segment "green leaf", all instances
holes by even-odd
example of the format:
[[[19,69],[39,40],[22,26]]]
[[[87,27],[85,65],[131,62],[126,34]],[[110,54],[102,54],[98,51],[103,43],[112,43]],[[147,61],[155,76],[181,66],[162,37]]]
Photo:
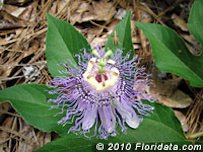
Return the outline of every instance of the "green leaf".
[[[154,112],[150,116],[146,117],[139,127],[136,129],[130,129],[129,127],[126,134],[122,133],[117,134],[115,137],[111,137],[107,140],[103,140],[95,139],[96,138],[89,140],[88,139],[79,135],[77,135],[71,134],[64,137],[58,139],[50,143],[49,143],[42,148],[36,151],[38,152],[42,152],[57,151],[64,152],[68,151],[81,152],[79,151],[87,152],[94,151],[95,149],[95,144],[100,143],[98,142],[105,143],[110,143],[110,142],[114,143],[118,142],[119,143],[135,143],[139,142],[144,143],[176,143],[180,144],[183,143],[187,143],[179,122],[175,116],[172,110],[165,106],[160,105],[160,104],[156,103],[152,104],[155,108]]]
[[[124,49],[124,56],[127,52],[131,52],[131,57],[133,54],[133,47],[131,35],[131,25],[130,20],[131,16],[130,12],[128,12],[125,18],[116,26],[114,30],[109,37],[106,44],[106,50],[111,49],[113,51],[114,51],[120,48],[120,49]]]
[[[202,10],[203,6],[203,1],[201,0],[195,0],[192,6],[192,9],[191,9],[188,21],[188,26],[190,33],[194,34],[193,35],[201,45],[203,48],[203,8]]]
[[[48,29],[46,37],[46,57],[49,71],[53,77],[63,75],[63,73],[59,72],[65,70],[65,68],[61,64],[66,63],[70,65],[77,65],[77,58],[74,57],[74,54],[76,54],[80,53],[81,49],[87,48],[85,49],[90,49],[90,46],[86,40],[82,35],[82,34],[77,31],[71,24],[62,20],[60,20],[48,14]]]
[[[199,56],[195,56],[191,55],[191,54],[186,47],[182,39],[178,35],[176,32],[171,29],[167,27],[156,24],[146,23],[137,22],[136,25],[138,28],[142,29],[145,35],[149,40],[151,45],[156,65],[159,69],[167,72],[176,74],[177,75],[182,77],[190,82],[192,86],[197,87],[203,87],[203,55]]]
[[[14,109],[21,115],[26,122],[27,123],[45,132],[54,131],[60,134],[66,134],[67,132],[67,128],[63,128],[62,126],[57,124],[57,122],[60,118],[59,119],[59,114],[56,118],[55,114],[61,111],[54,109],[50,109],[52,105],[52,104],[46,100],[52,96],[48,94],[48,92],[49,88],[43,85],[31,84],[25,84],[23,85],[19,85],[8,88],[1,91],[0,92],[0,103],[5,101],[9,101]]]

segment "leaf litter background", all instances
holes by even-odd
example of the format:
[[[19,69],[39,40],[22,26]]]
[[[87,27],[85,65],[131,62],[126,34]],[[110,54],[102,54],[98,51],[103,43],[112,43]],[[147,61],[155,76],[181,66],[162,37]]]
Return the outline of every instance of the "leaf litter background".
[[[45,35],[47,28],[46,13],[50,12],[59,18],[69,22],[76,27],[79,31],[83,33],[93,48],[98,44],[104,46],[108,37],[114,28],[125,15],[127,10],[131,10],[133,13],[131,20],[132,34],[132,38],[135,51],[140,56],[142,64],[146,65],[149,72],[153,73],[154,84],[150,90],[157,94],[161,102],[167,106],[172,108],[182,125],[184,132],[188,134],[195,133],[203,131],[202,124],[202,116],[201,114],[203,107],[202,101],[203,93],[202,89],[194,89],[186,82],[179,77],[167,73],[161,72],[155,68],[149,43],[146,39],[142,32],[135,27],[135,21],[154,22],[171,27],[177,31],[184,39],[188,48],[193,55],[201,54],[199,45],[188,32],[187,21],[193,0],[168,0],[164,1],[160,0],[153,1],[149,0],[136,1],[112,0],[99,0],[101,1],[83,0],[74,1],[72,0],[37,0],[33,1],[25,0],[21,1],[15,0],[7,0],[6,3],[0,11],[0,88],[2,89],[19,84],[28,83],[33,83],[46,84],[50,78],[48,72],[44,55],[45,53]],[[0,151],[32,151],[37,148],[40,147],[58,137],[56,133],[44,133],[26,124],[17,112],[13,109],[11,105],[7,103],[0,104]],[[113,32],[113,39],[117,44],[117,35]]]

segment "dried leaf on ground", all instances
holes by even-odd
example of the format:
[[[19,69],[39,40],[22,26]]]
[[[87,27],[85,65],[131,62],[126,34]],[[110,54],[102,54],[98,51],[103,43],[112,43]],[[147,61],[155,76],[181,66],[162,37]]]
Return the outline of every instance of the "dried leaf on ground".
[[[79,23],[91,21],[91,20],[96,21],[104,21],[107,23],[109,23],[114,15],[115,15],[116,11],[114,4],[111,2],[109,2],[106,0],[102,1],[92,1],[90,6],[89,2],[90,3],[91,2],[83,1],[79,3],[76,0],[74,4],[73,4],[76,8],[75,12],[72,15],[70,19],[71,23],[74,24],[77,22]]]
[[[189,128],[188,123],[187,125],[186,117],[182,112],[174,110],[176,116],[179,120],[182,126],[184,132],[188,132]]]
[[[184,21],[186,20],[184,20],[180,17],[175,14],[174,13],[171,17],[175,25],[181,29],[183,31],[187,32],[188,30],[187,23]]]
[[[182,91],[177,89],[177,87],[181,79],[177,78],[175,79],[161,80],[160,77],[159,79],[157,74],[154,70],[154,83],[152,87],[151,88],[151,92],[152,92],[157,95],[158,102],[165,104],[167,106],[174,108],[185,108],[189,106],[192,102],[192,101],[191,97]]]
[[[0,10],[0,30],[5,30],[12,29],[12,30],[16,28],[24,27],[26,26],[26,22],[21,19],[18,18],[10,14],[6,11],[4,10]]]

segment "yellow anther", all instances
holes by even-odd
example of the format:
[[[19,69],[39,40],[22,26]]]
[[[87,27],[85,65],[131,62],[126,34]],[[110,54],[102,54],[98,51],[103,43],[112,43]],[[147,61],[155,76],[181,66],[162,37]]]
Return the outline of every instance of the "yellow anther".
[[[104,58],[109,57],[113,54],[112,50],[109,50],[105,53]]]
[[[93,54],[98,57],[100,58],[100,56],[97,50],[95,49],[92,50],[92,54]]]

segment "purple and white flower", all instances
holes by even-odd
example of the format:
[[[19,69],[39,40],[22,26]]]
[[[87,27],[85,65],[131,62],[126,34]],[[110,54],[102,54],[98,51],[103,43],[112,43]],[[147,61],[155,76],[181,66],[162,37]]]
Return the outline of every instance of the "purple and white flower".
[[[85,51],[81,54],[77,54],[78,62],[78,66],[70,65],[63,65],[67,68],[66,77],[57,77],[50,81],[50,86],[56,89],[50,93],[57,94],[59,95],[56,99],[50,99],[51,102],[57,103],[56,108],[60,108],[62,109],[61,113],[65,113],[65,116],[58,122],[61,124],[74,124],[69,131],[74,132],[79,132],[85,134],[85,135],[89,133],[91,128],[94,128],[94,136],[99,134],[99,138],[106,138],[109,136],[115,136],[118,131],[118,127],[120,126],[122,132],[127,130],[126,125],[132,128],[137,128],[144,117],[154,109],[149,104],[143,104],[142,100],[153,101],[154,96],[149,94],[149,86],[151,83],[149,76],[145,71],[145,67],[138,67],[138,60],[136,55],[132,60],[129,53],[122,57],[123,50],[119,49],[114,52],[110,50],[106,52],[99,47],[94,49],[91,54],[90,54]]]

